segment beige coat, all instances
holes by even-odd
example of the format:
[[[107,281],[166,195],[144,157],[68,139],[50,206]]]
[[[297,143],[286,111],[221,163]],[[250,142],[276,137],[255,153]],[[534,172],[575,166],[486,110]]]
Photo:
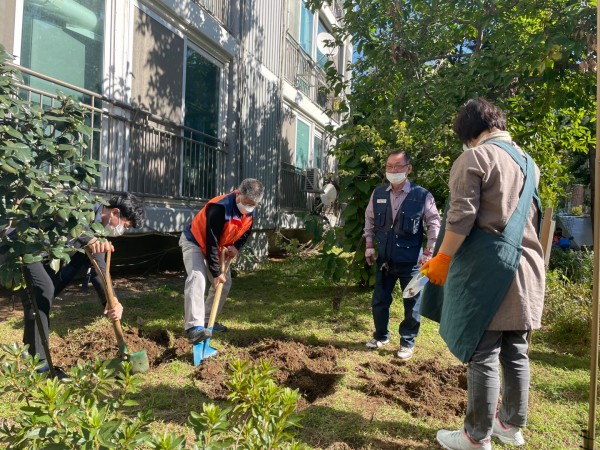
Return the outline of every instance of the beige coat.
[[[453,164],[450,176],[450,188],[451,202],[447,216],[446,229],[462,235],[468,235],[474,225],[486,231],[499,234],[504,228],[517,205],[524,178],[520,169],[507,152],[492,144],[485,143],[492,139],[502,140],[511,143],[510,135],[506,132],[495,132],[488,136],[475,147],[464,152]],[[544,300],[545,282],[545,271],[542,248],[536,233],[538,213],[534,203],[532,203],[522,242],[523,252],[515,278],[488,328],[490,330],[532,330],[540,327]],[[536,173],[539,180],[539,172],[536,166]]]

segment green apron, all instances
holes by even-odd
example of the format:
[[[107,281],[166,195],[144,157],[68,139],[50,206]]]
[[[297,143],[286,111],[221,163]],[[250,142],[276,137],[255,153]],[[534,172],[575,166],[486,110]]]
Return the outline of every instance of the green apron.
[[[536,185],[535,164],[529,155],[523,156],[507,143],[499,141],[489,141],[506,151],[520,167],[525,176],[523,189],[517,206],[501,235],[492,234],[474,226],[452,259],[446,283],[442,287],[428,282],[423,290],[420,311],[421,315],[440,323],[440,334],[453,354],[464,363],[468,362],[504,298],[516,274],[522,252],[522,239],[532,200],[534,198],[541,213],[541,207]],[[444,217],[434,253],[437,254],[444,236],[447,208]],[[538,216],[538,230],[542,218]]]

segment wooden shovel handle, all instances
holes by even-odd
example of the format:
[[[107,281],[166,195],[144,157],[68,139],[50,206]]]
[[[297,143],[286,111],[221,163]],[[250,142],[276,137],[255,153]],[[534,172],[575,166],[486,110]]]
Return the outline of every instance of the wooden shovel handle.
[[[208,324],[207,323],[207,328],[213,327],[216,317],[224,284],[225,283],[220,283],[216,288],[214,299]],[[227,248],[224,248],[222,253],[221,262],[221,271],[226,277],[231,263],[233,259],[229,259],[226,263]]]
[[[106,262],[106,273],[103,274],[90,249],[86,246],[85,251],[100,279],[101,279],[108,307],[111,309],[115,308],[116,302],[114,292],[112,285],[109,269],[110,269],[111,251],[107,251]],[[114,320],[112,323],[118,344],[123,353],[126,353],[124,334],[122,329],[120,320]]]

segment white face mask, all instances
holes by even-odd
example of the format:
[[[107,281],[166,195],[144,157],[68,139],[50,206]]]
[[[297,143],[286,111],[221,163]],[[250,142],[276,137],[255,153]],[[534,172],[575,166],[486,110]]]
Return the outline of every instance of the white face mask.
[[[242,214],[248,214],[254,211],[255,207],[256,206],[251,206],[245,205],[240,202],[238,202],[237,205],[238,208]]]
[[[465,151],[466,151],[470,149],[471,147],[467,144],[463,143],[462,147],[464,152]]]
[[[110,224],[110,219],[109,222],[105,227],[105,231],[108,236],[113,237],[118,237],[124,234],[125,230],[125,227],[121,224],[120,213],[119,211],[119,220],[117,226],[114,226]]]
[[[392,184],[399,184],[403,182],[406,178],[406,173],[402,172],[398,173],[389,172],[386,172],[386,177],[388,181]]]

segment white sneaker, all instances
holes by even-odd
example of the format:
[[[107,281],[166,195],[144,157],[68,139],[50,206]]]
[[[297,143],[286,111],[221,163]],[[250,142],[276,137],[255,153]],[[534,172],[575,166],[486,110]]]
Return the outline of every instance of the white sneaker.
[[[366,343],[366,347],[372,349],[376,349],[381,347],[389,343],[390,342],[389,338],[380,340],[373,338]]]
[[[488,439],[480,443],[474,442],[466,433],[463,428],[462,430],[451,431],[447,430],[439,430],[437,433],[437,440],[444,449],[451,450],[468,450],[472,449],[481,450],[491,450],[492,448],[490,440]]]
[[[497,413],[495,419],[493,423],[492,436],[498,438],[502,443],[507,444],[511,444],[517,446],[521,446],[525,444],[524,438],[519,428],[512,426],[503,424],[499,418]]]
[[[408,360],[412,358],[414,351],[414,347],[412,348],[401,346],[398,351],[397,354],[398,358],[402,360]]]

